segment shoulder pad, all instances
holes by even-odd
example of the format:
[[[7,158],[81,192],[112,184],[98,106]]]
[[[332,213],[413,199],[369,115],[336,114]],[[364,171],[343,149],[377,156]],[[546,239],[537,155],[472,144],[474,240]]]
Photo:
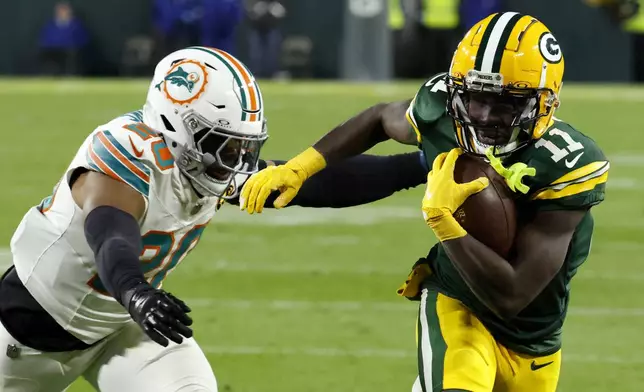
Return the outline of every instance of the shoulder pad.
[[[123,121],[113,121],[97,129],[90,137],[87,146],[86,157],[89,167],[127,184],[145,196],[148,196],[151,177],[154,172],[162,172],[169,171],[174,165],[173,158],[163,139],[143,123]]]
[[[419,89],[411,103],[407,111],[406,117],[416,132],[420,142],[421,136],[429,132],[429,126],[443,116],[446,112],[446,106],[447,92],[445,82],[446,73],[441,73],[434,76],[424,83]]]
[[[535,143],[526,148],[521,154],[523,162],[536,169],[536,175],[530,178],[526,178],[525,182],[530,188],[529,197],[531,201],[550,202],[571,207],[579,207],[597,204],[603,200],[610,163],[595,141],[564,122],[555,120],[546,133]]]
[[[122,121],[138,123],[142,123],[143,121],[143,112],[142,110],[138,110],[136,111],[130,112],[122,115],[114,120],[112,121]]]

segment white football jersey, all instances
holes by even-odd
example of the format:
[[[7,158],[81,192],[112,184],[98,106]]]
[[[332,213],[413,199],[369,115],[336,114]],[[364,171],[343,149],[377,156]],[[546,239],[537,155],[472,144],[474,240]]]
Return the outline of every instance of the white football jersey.
[[[149,283],[158,288],[167,276],[197,244],[204,229],[215,213],[220,203],[218,198],[198,198],[185,178],[175,166],[173,158],[163,139],[143,123],[141,111],[137,111],[115,119],[93,131],[84,142],[51,195],[25,214],[11,241],[13,259],[18,276],[32,295],[41,305],[62,327],[84,342],[91,344],[119,329],[131,320],[129,313],[107,293],[98,276],[93,252],[87,243],[84,233],[84,213],[73,201],[69,180],[75,169],[82,168],[98,171],[127,184],[143,195],[146,201],[146,213],[140,222],[143,250],[140,259],[142,268]]]

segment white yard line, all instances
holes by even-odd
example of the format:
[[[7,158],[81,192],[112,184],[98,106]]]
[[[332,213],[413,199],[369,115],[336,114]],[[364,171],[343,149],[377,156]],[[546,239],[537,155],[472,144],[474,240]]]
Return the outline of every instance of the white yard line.
[[[412,263],[399,263],[390,267],[380,266],[365,266],[358,263],[348,263],[344,265],[322,264],[314,264],[303,261],[299,264],[285,263],[275,263],[267,261],[257,262],[231,261],[219,259],[206,264],[191,264],[189,260],[185,261],[180,270],[185,271],[196,269],[202,271],[249,272],[280,275],[297,274],[314,274],[325,275],[340,274],[366,276],[397,276],[404,279]],[[619,273],[586,269],[582,266],[581,271],[572,279],[577,280],[591,280],[644,281],[644,274],[632,273]],[[625,249],[629,252],[636,252],[640,249],[634,246]],[[611,249],[610,252],[618,252],[620,249]]]
[[[227,206],[219,211],[213,219],[213,222],[243,225],[272,226],[332,225],[368,225],[399,220],[408,220],[413,219],[421,221],[422,215],[419,208],[406,207],[368,206],[362,206],[342,209],[289,207],[283,210],[277,210],[267,209],[261,214],[250,215],[245,212],[238,211],[236,206]]]
[[[374,224],[382,224],[396,221],[405,222],[411,221],[422,222],[422,215],[419,207],[413,206],[413,200],[409,200],[409,206],[402,207],[386,206],[360,206],[342,209],[290,207],[282,210],[266,210],[261,214],[250,215],[245,212],[238,211],[236,206],[226,206],[219,211],[213,219],[213,223],[256,226],[306,226],[310,225],[331,226],[368,226]],[[615,185],[610,189],[630,191],[644,189],[644,181],[639,181],[629,178],[616,178]],[[597,225],[610,225],[614,227],[644,227],[644,220],[638,219],[625,222],[618,220],[600,220]]]
[[[389,268],[379,267],[362,266],[358,263],[353,263],[353,266],[321,264],[316,265],[304,261],[300,264],[272,263],[273,262],[246,262],[222,260],[216,260],[205,265],[195,265],[195,267],[201,270],[236,272],[251,272],[277,274],[308,274],[313,273],[325,275],[334,274],[367,275],[383,275],[402,276],[403,280],[412,264]],[[189,263],[186,263],[185,269],[189,269]]]
[[[329,82],[310,81],[298,82],[283,82],[261,81],[265,95],[277,95],[299,97],[336,96],[340,94],[352,96],[367,96],[387,98],[393,95],[413,95],[423,81],[413,82],[402,83],[394,82],[373,83]],[[138,93],[147,89],[149,81],[145,79],[122,80],[114,82],[107,80],[97,80],[89,81],[82,79],[68,80],[35,79],[17,82],[6,78],[0,80],[0,95],[41,95],[45,94],[62,95],[95,93],[120,95]],[[572,83],[565,86],[561,92],[563,102],[575,101],[588,102],[639,102],[644,101],[644,89],[631,87],[617,84],[600,86],[592,86]]]
[[[257,309],[264,309],[290,311],[325,310],[344,312],[354,312],[358,311],[365,312],[414,312],[417,305],[401,298],[400,303],[376,301],[371,302],[363,301],[319,301],[297,300],[254,300],[232,299],[188,298],[184,300],[190,307],[198,308],[209,307],[227,308],[236,310]]]
[[[392,358],[400,358],[415,357],[416,355],[413,350],[385,349],[372,348],[358,349],[352,349],[313,347],[300,347],[296,348],[276,347],[246,346],[205,346],[201,348],[208,354],[231,355],[258,355],[301,356],[330,357],[369,357]]]
[[[11,252],[9,248],[0,248],[0,270],[4,271],[4,269],[8,268],[12,263],[12,256]],[[0,274],[2,273],[1,271]]]
[[[418,357],[414,349],[405,350],[397,349],[364,348],[356,349],[348,349],[333,347],[273,347],[251,346],[218,346],[202,346],[204,353],[218,355],[248,355],[255,356],[259,355],[286,356],[339,357],[378,358],[403,358],[412,359]],[[627,357],[580,354],[563,352],[563,362],[568,363],[594,363],[623,365],[644,364],[644,358],[639,356]]]
[[[612,154],[608,154],[608,158],[612,164],[619,166],[626,166],[639,167],[644,166],[644,153],[638,152],[622,152],[620,153]],[[613,180],[609,179],[609,183]]]
[[[387,266],[372,266],[361,263],[331,264],[315,264],[304,261],[298,264],[263,261],[264,262],[248,262],[237,260],[216,259],[206,263],[194,264],[189,258],[179,267],[181,271],[189,272],[193,270],[217,272],[221,271],[230,272],[249,272],[271,274],[316,274],[325,275],[340,274],[364,276],[396,276],[403,280],[407,273],[411,263],[398,263]],[[644,273],[621,273],[588,269],[582,266],[580,272],[575,276],[574,280],[603,280],[633,282],[644,281]],[[644,245],[630,242],[607,242],[595,249],[615,253],[623,252],[632,253],[644,251]],[[314,240],[319,245],[348,246],[360,244],[360,236],[325,236]],[[5,269],[12,264],[12,257],[9,248],[0,248],[0,269]],[[261,236],[257,236],[251,243],[258,245],[268,245]],[[230,237],[230,241],[237,241],[236,237]]]
[[[607,185],[609,191],[616,190],[627,190],[629,191],[636,190],[638,191],[644,189],[644,182],[631,178],[616,177],[609,179],[609,183]]]
[[[417,303],[408,301],[401,298],[399,302],[370,301],[324,301],[302,300],[257,300],[235,299],[193,298],[185,298],[185,302],[192,308],[224,308],[236,310],[263,309],[278,311],[317,311],[356,312],[369,313],[390,312],[415,313],[417,309]],[[644,308],[618,308],[596,307],[581,307],[573,306],[569,308],[568,315],[576,317],[598,318],[611,317],[644,317]]]

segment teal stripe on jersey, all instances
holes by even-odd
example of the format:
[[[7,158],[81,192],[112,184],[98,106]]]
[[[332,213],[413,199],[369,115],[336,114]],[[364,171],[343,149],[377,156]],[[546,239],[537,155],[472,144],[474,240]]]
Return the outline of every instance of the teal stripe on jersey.
[[[129,168],[118,158],[99,140],[97,136],[95,135],[86,155],[90,167],[95,170],[116,179],[124,182],[146,197],[149,197],[149,169],[146,168],[147,178],[142,178],[136,174]]]
[[[102,131],[102,134],[106,136],[108,140],[112,143],[112,145],[116,147],[120,153],[122,153],[125,158],[139,169],[149,177],[150,173],[149,168],[145,165],[138,159],[131,154],[123,147],[111,133],[110,131]],[[95,143],[96,141],[101,142],[95,138]]]
[[[143,114],[142,110],[138,110],[125,114],[124,116],[129,118],[131,120],[137,122],[143,122]]]

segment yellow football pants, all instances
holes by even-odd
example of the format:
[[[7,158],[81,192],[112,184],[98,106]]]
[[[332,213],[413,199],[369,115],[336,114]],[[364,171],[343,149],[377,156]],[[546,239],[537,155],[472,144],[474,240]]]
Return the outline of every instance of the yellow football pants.
[[[561,350],[551,355],[540,357],[535,357],[514,352],[497,343],[481,322],[464,306],[458,301],[431,290],[423,289],[417,326],[418,365],[419,375],[412,392],[439,392],[445,390],[476,392],[556,392],[561,362]]]

